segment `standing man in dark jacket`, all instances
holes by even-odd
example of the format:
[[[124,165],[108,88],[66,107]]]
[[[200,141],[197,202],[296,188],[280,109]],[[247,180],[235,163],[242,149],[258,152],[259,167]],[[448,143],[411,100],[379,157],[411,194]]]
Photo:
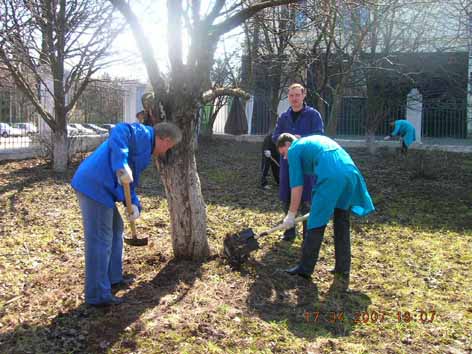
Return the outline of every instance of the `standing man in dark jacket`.
[[[261,181],[261,187],[264,188],[268,187],[268,183],[267,178],[269,172],[269,168],[271,168],[274,179],[277,184],[279,184],[279,162],[280,156],[278,151],[275,145],[272,140],[272,132],[265,137],[262,148],[262,153],[261,168],[262,172]]]
[[[315,134],[324,134],[324,125],[321,115],[318,111],[304,103],[306,95],[306,90],[301,84],[295,83],[290,86],[288,90],[288,99],[290,107],[286,112],[282,113],[278,120],[272,136],[273,141],[275,144],[282,133],[289,133],[299,138]],[[287,213],[290,203],[291,194],[290,189],[288,163],[287,159],[280,157],[280,174],[279,197],[283,204],[284,212]],[[300,210],[302,214],[307,213],[310,209],[312,189],[314,184],[314,176],[309,176],[305,175],[302,199],[302,204]],[[283,240],[290,241],[294,239],[296,235],[296,229],[294,227],[285,231]],[[303,235],[305,235],[306,229],[306,221],[303,225]]]

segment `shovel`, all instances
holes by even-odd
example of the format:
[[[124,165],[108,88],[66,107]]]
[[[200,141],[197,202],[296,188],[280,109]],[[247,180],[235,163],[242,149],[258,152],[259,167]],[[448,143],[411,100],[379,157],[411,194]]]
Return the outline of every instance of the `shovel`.
[[[134,246],[146,246],[148,243],[148,237],[142,238],[138,238],[137,235],[136,230],[135,221],[129,221],[131,229],[132,234],[132,238],[124,238],[124,242],[129,245]],[[128,183],[123,183],[123,186],[125,194],[125,199],[126,207],[128,215],[132,215],[132,205],[130,188],[130,184]]]
[[[236,267],[239,266],[247,260],[252,251],[259,249],[258,239],[279,230],[284,230],[287,228],[282,224],[281,224],[273,228],[265,231],[257,235],[251,228],[242,231],[236,234],[230,234],[225,237],[224,242],[224,254],[232,266]],[[295,219],[295,224],[302,222],[308,219],[309,213]]]

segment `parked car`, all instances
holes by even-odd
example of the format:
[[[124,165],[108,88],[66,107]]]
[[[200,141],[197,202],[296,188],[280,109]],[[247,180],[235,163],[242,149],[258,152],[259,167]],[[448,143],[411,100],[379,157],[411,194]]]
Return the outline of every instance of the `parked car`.
[[[67,126],[67,134],[70,138],[70,136],[75,136],[80,135],[80,134],[77,128],[74,127],[69,124]]]
[[[109,132],[115,127],[115,124],[102,124],[101,126]]]
[[[89,129],[80,124],[76,123],[72,123],[68,125],[78,130],[78,134],[81,135],[95,135],[96,133],[91,129]]]
[[[13,125],[13,127],[21,130],[23,134],[21,135],[26,135],[30,136],[38,133],[38,130],[36,126],[32,123],[17,123]]]
[[[108,134],[108,130],[104,128],[102,128],[95,124],[89,123],[83,125],[85,126],[85,127],[93,130],[98,134],[102,135],[103,134]]]
[[[23,134],[22,130],[15,128],[11,127],[8,123],[0,123],[0,136],[5,137],[5,138],[11,136],[20,136]]]

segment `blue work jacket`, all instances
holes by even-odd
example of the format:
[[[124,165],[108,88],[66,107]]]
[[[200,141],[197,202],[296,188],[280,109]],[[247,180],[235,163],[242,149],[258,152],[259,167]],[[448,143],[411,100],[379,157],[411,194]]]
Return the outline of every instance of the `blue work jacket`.
[[[283,133],[289,133],[303,137],[315,134],[324,134],[324,124],[320,113],[310,106],[304,105],[300,114],[297,120],[293,123],[292,115],[293,111],[291,106],[286,112],[282,113],[278,120],[272,136],[274,143],[276,143],[279,136]],[[284,202],[290,202],[290,192],[288,168],[287,160],[282,157],[280,159],[280,172],[279,195],[280,200]],[[311,192],[314,182],[314,176],[305,176],[304,180],[305,180],[302,199],[303,201],[307,202],[311,201]]]
[[[401,136],[407,148],[408,147],[415,141],[416,141],[416,132],[415,128],[409,121],[405,120],[396,120],[394,124],[394,129],[392,133],[390,134],[393,136]]]
[[[132,171],[134,181],[130,185],[132,201],[141,211],[141,205],[135,192],[135,188],[139,183],[139,178],[143,170],[150,164],[155,142],[155,136],[153,128],[139,123],[119,123],[111,130],[109,138],[105,141],[88,157],[82,162],[73,177],[71,184],[73,188],[90,198],[112,209],[117,201],[124,202],[124,189],[118,182],[116,172],[127,164]]]
[[[304,182],[304,175],[316,175],[316,183],[312,191],[312,200],[310,214],[308,221],[308,229],[316,228],[326,225],[336,208],[350,211],[359,216],[364,216],[375,210],[374,206],[363,177],[348,153],[333,140],[327,137],[319,135],[314,135],[294,141],[288,150],[288,158],[291,188],[302,186]]]

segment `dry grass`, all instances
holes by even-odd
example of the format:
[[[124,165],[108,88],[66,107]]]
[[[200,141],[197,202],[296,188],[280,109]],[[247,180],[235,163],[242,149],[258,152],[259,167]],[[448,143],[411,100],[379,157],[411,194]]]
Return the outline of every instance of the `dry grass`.
[[[407,161],[385,151],[373,158],[360,149],[350,151],[364,174],[378,211],[366,219],[353,219],[352,236],[353,251],[352,292],[342,296],[331,290],[332,276],[328,272],[333,263],[332,229],[329,225],[313,282],[287,276],[280,270],[297,262],[301,241],[290,244],[279,241],[279,234],[262,239],[262,247],[239,272],[232,272],[220,255],[223,236],[250,226],[259,231],[276,223],[282,218],[275,189],[264,191],[258,189],[259,146],[250,144],[202,142],[199,152],[199,167],[208,213],[208,235],[214,255],[204,263],[173,260],[165,199],[155,169],[146,171],[140,191],[145,212],[138,223],[138,232],[150,234],[152,242],[148,248],[126,248],[125,270],[138,278],[130,288],[118,290],[118,295],[126,295],[127,303],[110,309],[94,309],[83,304],[83,241],[80,214],[74,194],[68,183],[72,174],[60,178],[55,176],[43,160],[1,163],[0,172],[0,353],[328,353],[466,353],[471,351],[472,315],[471,295],[472,261],[472,157],[458,154],[412,154]],[[406,312],[417,317],[408,323]],[[404,315],[400,322],[396,316],[399,310]],[[428,321],[422,324],[420,315]]]

